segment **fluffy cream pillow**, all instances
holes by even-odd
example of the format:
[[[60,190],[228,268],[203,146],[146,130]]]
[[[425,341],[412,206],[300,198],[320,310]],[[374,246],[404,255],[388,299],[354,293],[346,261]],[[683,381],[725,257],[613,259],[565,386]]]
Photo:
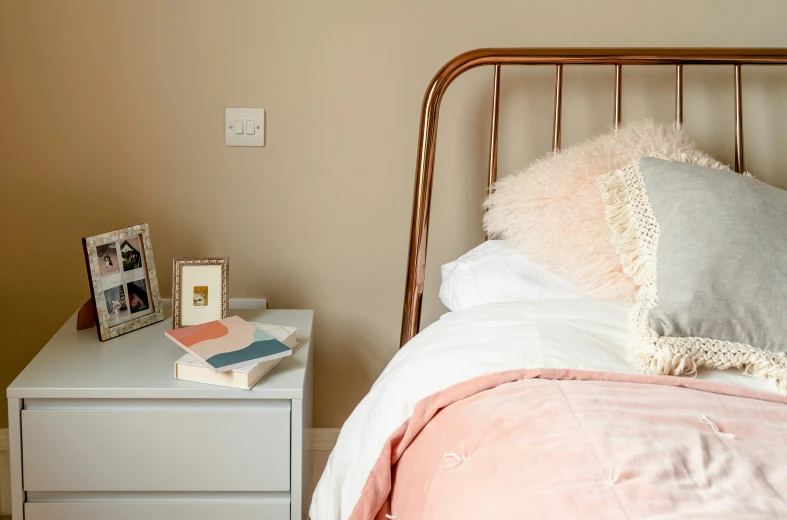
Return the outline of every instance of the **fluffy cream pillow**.
[[[528,258],[546,267],[570,282],[586,297],[609,300],[634,301],[636,287],[630,277],[624,273],[618,256],[612,244],[610,231],[606,222],[604,204],[595,183],[597,176],[622,168],[632,161],[645,156],[657,156],[710,167],[726,167],[699,150],[696,143],[683,131],[672,125],[660,125],[649,120],[623,125],[619,130],[605,134],[538,160],[522,172],[504,178],[496,183],[494,192],[485,201],[484,227],[489,235],[507,240],[526,254]]]

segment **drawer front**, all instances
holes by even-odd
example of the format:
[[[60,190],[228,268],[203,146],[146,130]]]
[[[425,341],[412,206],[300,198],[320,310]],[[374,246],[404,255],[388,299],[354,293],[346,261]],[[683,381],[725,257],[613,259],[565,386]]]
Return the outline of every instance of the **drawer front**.
[[[241,403],[206,402],[197,404],[190,403],[182,408],[154,403],[102,408],[25,409],[22,413],[23,479],[25,491],[287,491],[290,487],[290,401],[272,401]]]
[[[288,520],[290,515],[290,502],[249,503],[219,502],[141,502],[48,503],[25,503],[25,520],[158,520],[214,520],[218,519],[235,520]]]

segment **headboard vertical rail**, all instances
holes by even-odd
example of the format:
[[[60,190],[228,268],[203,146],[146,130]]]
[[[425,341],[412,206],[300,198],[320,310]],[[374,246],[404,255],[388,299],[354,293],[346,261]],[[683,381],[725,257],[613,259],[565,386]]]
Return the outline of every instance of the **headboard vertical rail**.
[[[436,147],[439,108],[444,93],[453,80],[467,70],[484,65],[494,65],[494,78],[488,179],[490,187],[496,180],[497,173],[500,79],[502,65],[557,65],[552,148],[556,153],[561,147],[562,85],[563,65],[615,65],[615,101],[614,128],[622,123],[621,97],[623,65],[676,65],[676,96],[675,116],[676,124],[681,125],[683,121],[683,65],[734,65],[735,77],[735,169],[740,172],[744,171],[741,66],[745,64],[770,65],[787,65],[787,48],[698,48],[694,49],[664,48],[603,49],[591,48],[511,48],[507,49],[478,49],[461,54],[444,65],[433,78],[424,97],[421,113],[410,234],[407,272],[400,345],[404,344],[417,334],[419,330],[426,261],[428,229]]]
[[[501,71],[501,64],[494,64],[493,91],[491,118],[489,157],[489,164],[487,184],[487,195],[491,193],[493,186],[497,179],[498,157],[498,139],[499,117],[499,104]],[[484,239],[485,241],[489,238],[485,233]]]
[[[675,102],[675,122],[678,128],[682,127],[683,123],[683,65],[679,63],[676,67],[676,79]]]
[[[615,78],[614,109],[614,129],[618,129],[622,121],[622,65],[618,63],[615,67]]]
[[[499,108],[500,85],[501,75],[501,64],[494,64],[493,92],[491,118],[489,159],[488,182],[487,190],[489,193],[497,179],[498,149]]]
[[[553,131],[553,153],[558,153],[561,147],[562,127],[561,129],[562,119],[562,106],[563,64],[557,64],[556,67],[555,93],[554,108]]]
[[[736,172],[741,173],[745,171],[744,158],[743,131],[742,85],[741,78],[741,65],[737,63],[734,67],[734,87],[735,109],[735,153],[734,166]]]

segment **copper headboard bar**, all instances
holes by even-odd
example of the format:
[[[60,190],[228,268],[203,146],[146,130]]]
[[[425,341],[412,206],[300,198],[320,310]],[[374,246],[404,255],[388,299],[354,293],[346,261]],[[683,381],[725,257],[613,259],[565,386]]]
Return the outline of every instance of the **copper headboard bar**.
[[[735,103],[735,157],[734,161],[735,171],[742,172],[745,170],[744,163],[743,138],[743,125],[742,102],[741,64],[734,65],[734,81]]]
[[[742,65],[787,65],[787,48],[687,48],[636,48],[628,49],[606,48],[560,48],[544,49],[513,48],[509,49],[480,49],[461,54],[443,66],[433,78],[423,100],[420,125],[405,296],[401,334],[401,346],[410,340],[419,330],[427,248],[428,228],[440,102],[445,92],[454,79],[466,71],[479,66],[494,65],[492,130],[490,138],[489,189],[496,179],[497,161],[497,133],[499,122],[500,71],[503,65],[557,65],[553,150],[557,151],[560,146],[560,124],[562,108],[562,65],[615,65],[616,74],[615,87],[614,126],[618,126],[621,120],[622,66],[627,65],[676,65],[676,123],[681,124],[683,117],[683,65],[734,65],[735,107],[735,167],[738,172],[744,171],[743,150],[743,125],[741,71]]]
[[[562,109],[562,77],[563,65],[559,63],[556,67],[555,95],[554,108],[553,133],[553,153],[557,153],[560,149],[561,145],[561,131]]]
[[[683,123],[683,65],[679,63],[676,67],[676,80],[675,113],[675,121],[677,126],[681,127]]]
[[[497,64],[494,67],[493,92],[492,114],[491,121],[490,150],[490,155],[488,177],[488,188],[490,189],[497,179],[497,165],[498,143],[499,109],[500,82],[501,70],[501,65]]]
[[[615,86],[614,125],[614,129],[618,129],[622,120],[622,64],[615,64]]]

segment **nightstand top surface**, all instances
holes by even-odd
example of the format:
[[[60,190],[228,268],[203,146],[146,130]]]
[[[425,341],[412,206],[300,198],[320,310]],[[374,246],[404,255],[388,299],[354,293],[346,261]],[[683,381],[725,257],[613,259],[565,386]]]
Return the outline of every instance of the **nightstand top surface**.
[[[7,396],[11,398],[62,398],[77,399],[88,398],[245,399],[299,399],[303,397],[303,386],[310,355],[313,314],[311,310],[230,310],[230,315],[238,315],[249,321],[297,327],[296,335],[298,343],[293,355],[282,360],[252,390],[243,390],[177,380],[174,376],[174,362],[186,353],[163,334],[172,327],[171,311],[166,307],[166,320],[104,342],[98,340],[95,328],[80,331],[76,330],[77,313],[73,314],[8,388]]]

